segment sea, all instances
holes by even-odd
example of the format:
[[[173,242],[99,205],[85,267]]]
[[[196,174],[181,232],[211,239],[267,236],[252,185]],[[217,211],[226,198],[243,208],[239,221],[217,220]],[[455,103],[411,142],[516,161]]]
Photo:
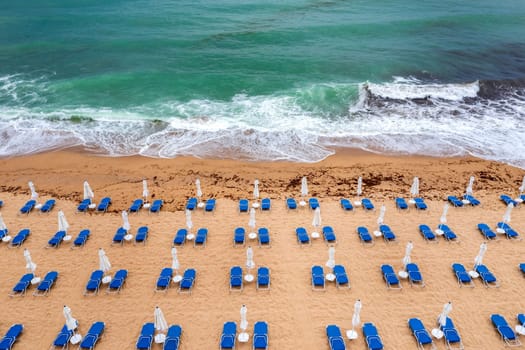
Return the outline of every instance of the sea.
[[[0,0],[0,158],[71,148],[108,156],[140,155],[167,158],[186,156],[264,161],[318,162],[341,148],[355,148],[391,155],[465,156],[470,155],[525,168],[525,0],[389,0],[32,0],[16,1]]]

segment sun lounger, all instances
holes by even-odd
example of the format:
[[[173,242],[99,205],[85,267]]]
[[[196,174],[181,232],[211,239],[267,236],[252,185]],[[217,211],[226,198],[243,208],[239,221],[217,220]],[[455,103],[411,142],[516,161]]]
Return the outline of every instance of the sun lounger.
[[[507,239],[521,239],[519,233],[512,228],[507,223],[503,222],[499,222],[497,225],[497,227],[504,230]]]
[[[155,331],[154,323],[144,323],[141,329],[141,331],[136,343],[136,349],[143,350],[147,350],[151,349],[153,338]]]
[[[249,201],[246,199],[240,199],[239,202],[239,212],[248,212],[249,208]]]
[[[424,350],[427,344],[432,350],[436,349],[435,343],[433,341],[430,335],[419,318],[412,318],[408,320],[408,325],[412,332],[416,340],[418,345],[418,349]]]
[[[19,231],[17,235],[12,239],[10,243],[10,247],[20,247],[25,241],[30,234],[31,232],[30,230],[26,228]]]
[[[92,324],[92,325],[85,336],[80,344],[79,349],[90,349],[88,350],[94,349],[98,341],[101,337],[104,331],[105,327],[105,323],[103,322],[96,322]]]
[[[346,211],[351,211],[353,210],[353,206],[350,200],[345,198],[342,198],[340,201],[341,208]]]
[[[186,237],[188,233],[187,229],[186,229],[183,228],[178,230],[173,240],[173,245],[178,246],[184,245],[185,241],[186,241]]]
[[[464,348],[460,335],[451,319],[447,316],[446,321],[444,326],[438,323],[439,326],[444,335],[445,344],[448,350],[463,350]]]
[[[264,227],[260,227],[258,230],[258,236],[259,246],[265,246],[269,247],[271,246],[270,241],[270,236],[268,228]]]
[[[486,287],[498,287],[500,286],[499,282],[496,278],[492,273],[485,265],[481,264],[482,265],[477,265],[475,269],[479,274],[483,282]]]
[[[322,231],[325,243],[329,244],[333,244],[337,243],[336,236],[332,227],[330,226],[324,226],[322,229]]]
[[[237,326],[235,322],[226,322],[225,324],[224,322],[222,333],[220,339],[220,349],[235,349],[236,337]]]
[[[382,340],[379,335],[377,329],[373,323],[364,323],[362,327],[363,336],[364,336],[367,346],[369,350],[383,350],[384,346]]]
[[[481,202],[477,199],[471,195],[464,194],[463,198],[468,201],[471,206],[477,206],[481,204]]]
[[[183,275],[183,277],[179,285],[179,289],[178,292],[181,293],[189,293],[191,294],[196,278],[196,270],[194,269],[186,269]]]
[[[243,289],[243,271],[241,267],[239,266],[233,266],[230,270],[230,291],[242,291]]]
[[[297,209],[297,203],[295,199],[293,198],[287,198],[286,201],[287,209],[292,210]]]
[[[317,291],[324,291],[325,289],[325,279],[324,272],[322,266],[316,265],[311,267],[311,276],[312,290]]]
[[[6,228],[7,229],[0,230],[0,240],[4,238],[4,237],[8,235],[8,229]]]
[[[103,212],[103,213],[107,212],[108,209],[112,202],[110,197],[104,197],[100,202],[97,207],[97,211],[99,212]]]
[[[463,202],[458,198],[455,196],[451,195],[447,197],[447,201],[452,205],[455,207],[463,207]]]
[[[172,280],[173,274],[173,269],[168,267],[162,269],[156,283],[155,291],[163,291],[167,292],[170,286]]]
[[[84,295],[94,295],[98,294],[99,289],[104,273],[102,270],[97,270],[93,271],[87,283],[85,288]]]
[[[126,236],[128,232],[122,227],[119,227],[116,232],[113,238],[112,243],[113,244],[120,244],[122,245],[124,241],[124,237]]]
[[[263,198],[261,201],[261,207],[260,207],[262,211],[269,211],[271,208],[271,202],[270,198]]]
[[[29,214],[34,208],[36,204],[36,201],[34,200],[28,200],[20,209],[20,213],[23,214]]]
[[[299,245],[310,244],[310,239],[307,232],[305,228],[301,227],[297,227],[299,228],[296,228],[296,234]]]
[[[213,212],[215,208],[216,204],[216,200],[214,199],[208,199],[205,204],[205,212]]]
[[[134,200],[129,209],[129,212],[132,213],[137,213],[142,207],[144,203],[142,199],[137,199],[135,200]]]
[[[467,287],[473,287],[475,286],[473,282],[471,277],[462,264],[458,263],[453,263],[452,266],[453,271],[457,279],[458,283],[459,286],[462,287],[466,286]]]
[[[499,314],[491,314],[491,320],[494,326],[507,346],[521,346],[521,343],[513,329],[509,326],[507,322],[503,316]]]
[[[46,274],[44,278],[38,285],[35,292],[32,294],[35,296],[45,296],[48,294],[55,283],[58,277],[58,272],[54,271],[51,271]]]
[[[524,325],[525,323],[525,314],[521,313],[519,314],[517,314],[517,320],[520,325]]]
[[[268,324],[263,321],[259,321],[254,324],[253,335],[253,349],[256,350],[264,350],[268,349],[269,342],[268,339]]]
[[[314,197],[310,198],[309,198],[308,202],[311,210],[314,210],[320,206],[318,199]]]
[[[504,202],[507,207],[510,204],[514,204],[512,205],[516,206],[519,204],[514,199],[507,195],[503,194],[504,195],[500,195],[500,200]]]
[[[259,290],[261,289],[268,290],[270,289],[270,269],[266,267],[259,267],[257,271],[256,289]]]
[[[434,243],[438,243],[437,237],[428,225],[420,225],[419,228],[420,232],[427,243],[431,243],[430,242]]]
[[[336,287],[339,288],[350,288],[350,282],[347,275],[346,271],[343,265],[335,265],[333,268],[333,273],[335,276]]]
[[[194,242],[194,246],[201,246],[205,247],[206,245],[207,240],[208,230],[207,228],[199,228],[196,233],[196,234]]]
[[[67,325],[64,325],[57,335],[51,347],[51,349],[67,349],[69,344],[70,339],[73,334],[73,330],[68,330]]]
[[[90,235],[90,230],[86,229],[85,229],[81,231],[80,231],[78,235],[75,239],[73,243],[73,247],[83,247],[88,239]]]
[[[83,200],[82,200],[77,207],[77,211],[80,212],[86,212],[89,208],[90,203],[91,205],[91,200],[88,198]]]
[[[440,229],[443,233],[443,235],[444,239],[450,242],[459,242],[458,236],[452,231],[448,225],[444,224],[440,224],[439,226],[438,224],[438,229]]]
[[[408,209],[408,205],[405,199],[400,197],[397,197],[395,200],[396,208],[400,210],[406,210]]]
[[[182,327],[179,325],[171,325],[168,329],[164,343],[163,348],[163,350],[178,350],[181,340],[182,331]]]
[[[385,242],[390,243],[390,242],[394,242],[396,241],[396,237],[394,233],[388,225],[383,224],[379,226],[379,230],[381,233]]]
[[[40,209],[41,213],[48,213],[52,210],[55,205],[56,201],[53,199],[49,199],[44,203]]]
[[[346,350],[346,345],[344,339],[338,326],[334,325],[328,325],[326,328],[327,339],[331,350]]]
[[[14,296],[25,295],[26,292],[28,288],[31,284],[31,280],[35,277],[33,273],[27,273],[26,275],[25,273],[13,288],[9,296]]]
[[[498,238],[497,234],[486,224],[485,223],[481,223],[477,225],[478,229],[483,236],[488,240],[497,240]]]
[[[161,210],[163,206],[163,200],[161,199],[156,199],[158,200],[154,200],[149,209],[150,213],[159,213]]]
[[[405,269],[408,274],[408,278],[411,285],[412,286],[417,286],[424,287],[425,285],[422,275],[417,264],[413,263],[410,263],[405,266]]]
[[[128,271],[124,269],[122,269],[117,271],[109,284],[107,289],[106,292],[107,294],[112,293],[120,293],[120,292],[124,285],[128,275]]]
[[[186,209],[191,211],[195,209],[197,206],[198,202],[197,198],[193,197],[187,200]]]
[[[235,246],[238,245],[244,245],[245,243],[245,234],[246,232],[244,228],[242,227],[238,227],[234,229],[233,245]]]
[[[400,281],[397,276],[392,266],[387,264],[385,264],[381,266],[381,271],[387,287],[389,289],[402,289],[402,287]]]
[[[414,198],[415,204],[416,209],[421,210],[426,210],[428,208],[426,204],[423,199],[418,197],[419,198]]]
[[[362,207],[366,210],[371,211],[375,209],[375,208],[371,200],[367,198],[363,198],[361,201]]]
[[[375,244],[374,243],[373,239],[369,232],[367,228],[363,226],[359,226],[358,228],[357,226],[357,232],[360,238],[361,243],[371,245]]]
[[[143,226],[138,228],[137,233],[135,237],[135,242],[136,244],[141,243],[145,245],[147,240],[149,229],[147,226]]]
[[[13,324],[0,341],[0,350],[11,350],[14,344],[22,333],[24,328],[22,324]]]
[[[66,236],[66,232],[64,231],[59,231],[55,233],[55,234],[48,242],[48,246],[46,247],[58,248],[62,242],[64,237]]]

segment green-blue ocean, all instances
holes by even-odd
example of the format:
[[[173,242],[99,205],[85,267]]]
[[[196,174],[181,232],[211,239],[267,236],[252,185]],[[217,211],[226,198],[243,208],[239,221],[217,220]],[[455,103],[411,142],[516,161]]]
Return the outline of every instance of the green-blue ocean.
[[[472,155],[525,167],[525,1],[513,0],[488,1],[428,0],[424,1],[302,0],[191,0],[48,0],[0,1],[0,157],[74,147],[106,155],[140,154],[155,157],[175,157],[181,155],[259,160],[320,161],[339,147],[360,148],[380,153],[433,155],[437,156]]]

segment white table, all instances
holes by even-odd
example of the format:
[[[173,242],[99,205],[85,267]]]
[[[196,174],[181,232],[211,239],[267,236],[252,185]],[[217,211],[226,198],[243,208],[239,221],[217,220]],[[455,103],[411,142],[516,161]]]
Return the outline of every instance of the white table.
[[[177,275],[175,276],[174,276],[172,280],[173,280],[174,283],[179,283],[182,279],[183,277],[181,275]]]
[[[203,202],[199,202],[197,205],[197,207],[201,209],[205,207],[205,203]]]
[[[248,342],[249,340],[249,334],[245,332],[243,332],[238,335],[238,341],[244,343]]]
[[[247,282],[253,282],[254,280],[254,275],[250,274],[246,274],[244,277],[244,280]]]
[[[358,337],[358,333],[354,330],[347,330],[346,334],[348,339],[351,340],[357,339]]]
[[[305,207],[306,206],[306,202],[302,200],[302,201],[299,202],[299,204],[301,207]]]
[[[68,242],[71,241],[72,237],[71,235],[68,235],[64,236],[63,240],[64,242]]]
[[[147,209],[151,207],[151,204],[149,203],[145,203],[143,206],[143,208]]]
[[[465,199],[463,199],[462,202],[464,205],[469,205],[471,202],[469,200]]]
[[[41,278],[39,277],[34,277],[31,281],[31,285],[35,285],[41,282]]]
[[[498,234],[505,234],[505,230],[501,228],[497,228],[496,231]]]
[[[252,232],[248,234],[248,238],[252,240],[253,240],[257,238],[257,233],[253,232]]]
[[[442,338],[444,334],[442,333],[444,332],[437,328],[435,328],[431,330],[431,334],[437,339],[441,339]]]
[[[97,204],[93,203],[89,205],[88,208],[92,210],[96,208],[97,206]]]
[[[191,241],[192,240],[195,238],[195,235],[190,233],[191,234],[187,234],[186,239]]]
[[[379,231],[377,230],[373,232],[374,236],[377,237],[381,237],[382,233]]]
[[[102,283],[105,284],[107,284],[111,282],[112,278],[111,276],[104,276],[102,279]]]
[[[7,235],[9,236],[4,236],[2,239],[3,242],[9,242],[11,240],[11,236]]]
[[[435,232],[436,234],[441,236],[444,235],[444,231],[440,229],[436,229]]]
[[[329,274],[326,274],[325,279],[328,281],[333,282],[336,278],[335,274],[331,273],[327,273]]]
[[[155,334],[154,340],[156,344],[161,344],[165,342],[166,335],[161,333],[160,333],[156,335]]]
[[[312,238],[316,239],[320,237],[320,236],[319,232],[312,232],[311,235]]]
[[[404,279],[408,278],[408,274],[407,272],[402,270],[403,271],[399,271],[398,274],[398,276],[403,279]]]
[[[255,209],[259,208],[260,204],[258,202],[254,202],[252,205],[253,208]]]
[[[469,271],[469,273],[467,274],[469,274],[471,278],[477,278],[479,277],[479,273],[475,271]]]
[[[129,241],[131,241],[133,237],[133,235],[131,234],[127,234],[124,236],[124,240]]]
[[[82,339],[82,338],[81,334],[77,333],[70,338],[70,343],[74,345],[78,344]]]
[[[353,202],[354,206],[361,206],[362,205],[361,201],[355,201]]]

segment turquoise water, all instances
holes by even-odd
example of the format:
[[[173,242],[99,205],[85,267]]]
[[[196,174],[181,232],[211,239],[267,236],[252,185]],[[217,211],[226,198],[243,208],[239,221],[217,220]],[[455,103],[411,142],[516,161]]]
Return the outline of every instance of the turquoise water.
[[[472,154],[525,166],[525,158],[500,143],[509,138],[523,138],[525,132],[513,127],[524,122],[525,40],[525,1],[394,1],[210,1],[123,1],[109,0],[0,2],[0,135],[6,142],[0,146],[0,155],[22,154],[80,145],[90,151],[118,155],[139,153],[152,156],[170,157],[185,154],[253,159],[283,159],[314,162],[331,154],[331,147],[358,147],[380,152],[444,155]],[[497,147],[481,140],[490,131]],[[493,124],[493,130],[479,131],[479,124]]]

